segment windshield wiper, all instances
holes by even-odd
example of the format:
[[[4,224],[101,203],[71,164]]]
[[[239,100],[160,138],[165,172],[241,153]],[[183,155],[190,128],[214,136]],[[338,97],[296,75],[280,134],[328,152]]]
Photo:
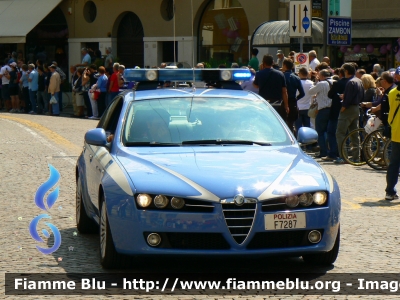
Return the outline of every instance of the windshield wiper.
[[[215,140],[198,140],[182,141],[182,145],[189,144],[209,145],[213,145],[213,144],[217,145],[228,144],[250,145],[270,146],[273,144],[269,143],[243,140],[229,140],[221,139],[217,139]]]
[[[144,146],[157,147],[161,147],[178,146],[182,146],[182,144],[178,143],[170,143],[152,142],[127,142],[126,141],[125,146],[129,147],[136,146]]]

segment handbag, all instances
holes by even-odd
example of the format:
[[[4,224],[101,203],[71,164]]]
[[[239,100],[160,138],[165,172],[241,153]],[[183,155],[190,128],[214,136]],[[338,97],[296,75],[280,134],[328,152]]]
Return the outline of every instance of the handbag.
[[[316,100],[314,100],[312,104],[311,104],[309,109],[308,112],[308,116],[311,118],[316,118],[316,117],[318,113],[318,104]]]
[[[368,134],[377,130],[382,122],[379,118],[375,116],[371,116],[368,120],[364,128],[366,133]]]
[[[94,90],[93,93],[93,100],[98,100],[99,97],[101,92],[98,90]]]
[[[58,103],[56,98],[54,97],[56,96],[52,96],[49,102],[50,104],[54,104]]]

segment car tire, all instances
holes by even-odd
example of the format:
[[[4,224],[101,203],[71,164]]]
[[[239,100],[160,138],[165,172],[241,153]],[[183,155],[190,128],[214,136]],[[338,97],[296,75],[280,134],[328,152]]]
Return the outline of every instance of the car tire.
[[[86,212],[86,210],[83,202],[82,187],[81,181],[79,177],[77,178],[76,191],[76,220],[77,228],[79,232],[85,234],[89,234],[98,233],[98,227],[96,223],[90,218]]]
[[[103,200],[101,207],[100,220],[100,261],[103,268],[110,269],[119,267],[121,265],[121,261],[122,255],[118,254],[115,248],[110,228],[107,213],[106,205]]]
[[[340,242],[340,227],[339,227],[334,246],[331,250],[325,253],[311,254],[303,255],[303,259],[306,263],[314,265],[327,266],[332,265],[336,260],[339,252]]]

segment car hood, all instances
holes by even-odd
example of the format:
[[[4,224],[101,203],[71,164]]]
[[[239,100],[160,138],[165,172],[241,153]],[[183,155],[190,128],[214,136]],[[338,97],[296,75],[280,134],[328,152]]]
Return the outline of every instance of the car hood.
[[[281,147],[259,146],[223,146],[171,147],[121,148],[117,154],[117,158],[130,177],[137,193],[160,194],[216,201],[233,197],[237,194],[242,194],[246,197],[262,200],[276,196],[320,190],[329,190],[329,178],[318,164],[312,159],[301,151],[297,145]]]

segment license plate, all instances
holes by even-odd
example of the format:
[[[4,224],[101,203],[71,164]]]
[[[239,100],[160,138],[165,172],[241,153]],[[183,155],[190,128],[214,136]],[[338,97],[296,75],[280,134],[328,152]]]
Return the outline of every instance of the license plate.
[[[265,230],[280,230],[289,229],[306,228],[306,216],[305,212],[293,212],[289,213],[281,213],[269,214],[265,214]]]

